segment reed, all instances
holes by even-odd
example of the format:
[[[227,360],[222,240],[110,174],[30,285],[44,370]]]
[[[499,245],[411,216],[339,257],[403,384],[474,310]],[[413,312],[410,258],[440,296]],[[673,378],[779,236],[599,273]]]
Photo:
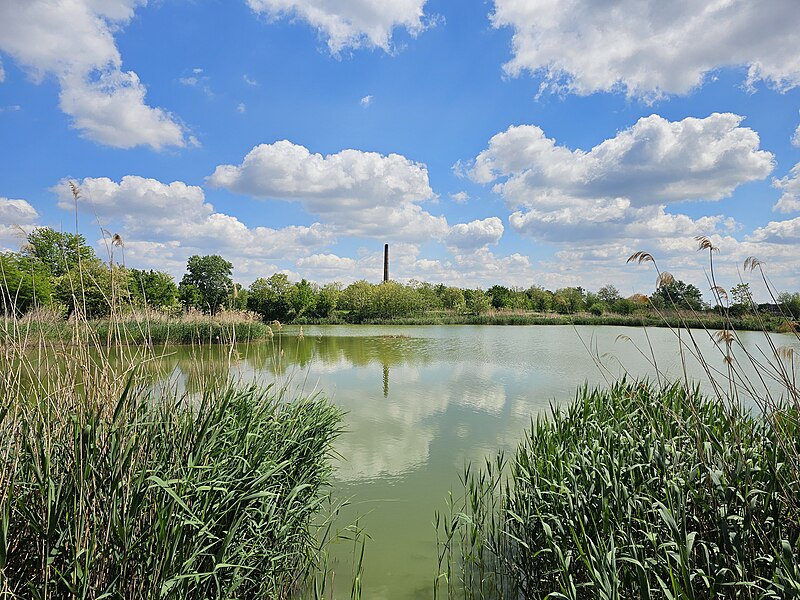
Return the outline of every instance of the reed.
[[[511,458],[501,453],[478,468],[468,465],[461,476],[461,494],[451,494],[447,509],[435,515],[439,547],[439,570],[433,586],[436,597],[482,598],[617,599],[660,598],[787,598],[800,596],[800,396],[795,352],[770,333],[766,318],[754,308],[748,318],[764,333],[766,350],[753,352],[739,340],[734,317],[727,311],[726,291],[716,284],[712,259],[708,284],[722,310],[719,323],[698,322],[693,313],[653,310],[675,333],[682,361],[698,361],[707,378],[706,396],[684,371],[683,380],[669,384],[653,358],[659,384],[624,379],[605,389],[581,389],[572,404],[536,418]],[[654,264],[660,281],[672,276],[660,270],[651,254],[640,252],[628,261]],[[769,295],[773,293],[760,263],[751,257],[744,266],[759,273]],[[710,355],[700,352],[699,336],[708,336],[715,346]],[[707,238],[699,238],[700,251],[717,252]],[[641,356],[655,356],[644,347]]]
[[[475,473],[469,466],[463,474],[464,495],[437,519],[440,542],[440,577],[437,593],[447,597],[486,598],[787,598],[800,591],[800,482],[790,462],[800,449],[797,407],[777,407],[768,415],[755,415],[702,397],[696,389],[688,393],[680,383],[660,389],[643,382],[620,382],[605,390],[581,390],[572,405],[536,419],[507,466],[502,454]]]
[[[190,391],[180,391],[160,369],[163,349],[153,347],[155,339],[193,343],[200,373],[205,350],[227,343],[229,361],[236,361],[236,343],[270,328],[241,315],[224,315],[213,322],[200,317],[184,320],[183,328],[168,319],[128,317],[122,307],[115,305],[110,319],[100,323],[77,317],[66,321],[50,313],[5,319],[0,346],[0,546],[0,598],[287,598],[326,586],[324,543],[336,508],[331,499],[332,444],[340,430],[341,412],[322,397],[290,392],[288,385],[257,387],[239,384],[225,372],[201,379]]]

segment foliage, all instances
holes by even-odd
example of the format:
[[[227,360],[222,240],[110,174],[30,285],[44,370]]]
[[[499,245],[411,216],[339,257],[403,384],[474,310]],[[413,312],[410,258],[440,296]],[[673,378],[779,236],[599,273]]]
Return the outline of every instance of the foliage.
[[[287,320],[290,310],[289,297],[291,285],[287,275],[283,273],[276,273],[268,278],[258,278],[251,284],[248,294],[248,309],[259,314],[266,321],[276,320],[281,321]]]
[[[698,288],[692,284],[688,284],[681,280],[672,278],[668,278],[666,281],[662,282],[653,295],[652,299],[659,307],[668,308],[686,309],[698,311],[703,309],[702,294]]]
[[[129,269],[129,276],[131,300],[137,305],[159,308],[165,308],[174,306],[178,298],[178,289],[171,275],[161,271]]]
[[[0,312],[8,314],[22,314],[36,307],[48,305],[52,302],[52,280],[45,266],[38,260],[15,253],[0,253]]]
[[[614,285],[608,284],[599,289],[597,293],[597,297],[603,302],[610,305],[616,302],[622,298],[618,289]]]
[[[375,286],[363,280],[350,284],[341,293],[338,304],[341,309],[348,312],[351,320],[358,322],[369,316],[372,311],[372,305]]]
[[[233,289],[232,273],[233,265],[218,255],[208,255],[204,256],[192,255],[187,262],[187,272],[181,281],[181,285],[192,285],[199,291],[201,299],[200,307],[212,314],[216,313]]]
[[[800,485],[792,469],[787,470],[787,443],[798,447],[798,411],[783,406],[756,418],[737,407],[707,400],[679,385],[662,389],[623,381],[604,391],[583,390],[569,407],[538,418],[512,458],[508,479],[504,473],[504,456],[486,462],[484,470],[464,472],[464,505],[454,505],[448,517],[436,516],[444,548],[439,552],[451,573],[449,593],[465,597],[544,598],[792,598],[800,583],[800,524],[796,517]],[[459,585],[452,574],[463,559]]]
[[[315,560],[311,521],[319,509],[330,472],[328,458],[340,417],[338,410],[318,399],[288,402],[263,390],[208,390],[200,403],[190,406],[173,398],[153,399],[131,385],[111,408],[74,397],[75,407],[42,395],[35,406],[13,406],[0,423],[3,453],[10,460],[1,466],[0,515],[0,589],[29,598],[68,597],[95,598],[286,597]]]
[[[800,293],[796,292],[795,293],[783,292],[778,295],[777,299],[779,304],[784,311],[794,319],[800,319]]]
[[[314,313],[316,299],[312,285],[307,280],[303,279],[297,283],[289,290],[288,297],[288,303],[290,310],[290,314],[292,318],[297,318],[309,313]]]
[[[465,293],[466,308],[469,313],[475,315],[480,315],[488,311],[492,307],[491,300],[485,292],[479,289],[472,290],[467,290]]]
[[[113,307],[129,300],[129,274],[125,268],[116,266],[112,269],[97,259],[93,259],[82,263],[74,269],[55,279],[54,298],[67,307],[68,314],[78,313],[88,318],[96,318],[105,317],[110,314]]]
[[[23,255],[36,259],[41,262],[54,278],[61,277],[76,269],[80,263],[96,262],[97,258],[93,249],[87,245],[83,235],[61,232],[48,227],[34,229],[27,237],[27,243],[23,250]]]

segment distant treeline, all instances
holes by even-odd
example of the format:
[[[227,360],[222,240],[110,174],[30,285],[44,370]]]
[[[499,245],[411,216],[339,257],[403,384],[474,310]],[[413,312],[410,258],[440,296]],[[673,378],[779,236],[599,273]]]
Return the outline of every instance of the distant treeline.
[[[335,282],[321,286],[303,279],[293,283],[283,272],[256,279],[247,289],[233,281],[233,264],[218,255],[189,257],[186,273],[177,285],[170,274],[159,271],[124,268],[124,245],[117,235],[108,240],[109,261],[101,261],[81,236],[42,227],[29,234],[21,252],[0,254],[0,296],[5,314],[23,314],[33,308],[50,307],[67,315],[77,312],[89,318],[105,318],[118,307],[149,307],[177,316],[190,308],[212,314],[223,308],[255,311],[264,321],[307,322],[470,322],[476,317],[513,314],[564,315],[589,314],[596,317],[642,315],[662,310],[724,313],[729,318],[766,312],[792,319],[800,319],[800,293],[782,292],[771,305],[754,305],[748,283],[740,283],[726,292],[725,306],[712,307],[704,303],[701,292],[695,285],[671,278],[664,279],[652,294],[623,297],[614,285],[606,285],[594,292],[576,286],[551,290],[535,285],[525,288],[494,285],[486,290],[455,287],[412,280],[406,284],[391,281],[377,284],[361,280],[346,286]]]

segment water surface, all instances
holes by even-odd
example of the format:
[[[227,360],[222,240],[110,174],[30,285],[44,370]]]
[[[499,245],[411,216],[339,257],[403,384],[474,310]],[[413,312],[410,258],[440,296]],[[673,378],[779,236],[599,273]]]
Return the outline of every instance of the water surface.
[[[183,349],[172,355],[179,384],[191,390],[201,375],[225,376],[230,373],[247,382],[288,384],[309,393],[320,390],[345,411],[345,432],[337,442],[336,494],[351,501],[343,512],[340,525],[357,520],[367,533],[362,598],[430,598],[437,565],[433,513],[446,507],[448,490],[457,488],[458,476],[467,461],[481,461],[501,449],[512,450],[533,417],[573,398],[579,385],[603,385],[625,374],[637,377],[676,379],[682,377],[684,363],[691,379],[707,381],[704,371],[681,347],[675,334],[666,329],[570,326],[305,326],[302,338],[297,327],[289,327],[269,342],[241,345],[234,354],[220,348],[193,356]],[[350,598],[350,567],[354,552],[352,544],[343,542],[334,546],[334,563],[338,571],[336,597]],[[724,371],[723,355],[704,331],[693,332],[710,365]],[[741,342],[755,353],[770,350],[763,334],[744,332]],[[800,343],[792,336],[774,335],[775,344],[792,346],[800,353]],[[691,343],[684,331],[681,340]]]

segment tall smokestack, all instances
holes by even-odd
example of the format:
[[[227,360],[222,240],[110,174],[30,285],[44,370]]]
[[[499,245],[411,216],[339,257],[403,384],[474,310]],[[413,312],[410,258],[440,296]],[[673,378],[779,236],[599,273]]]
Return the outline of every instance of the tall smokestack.
[[[384,272],[383,281],[388,283],[389,279],[389,244],[385,244],[384,253]]]

